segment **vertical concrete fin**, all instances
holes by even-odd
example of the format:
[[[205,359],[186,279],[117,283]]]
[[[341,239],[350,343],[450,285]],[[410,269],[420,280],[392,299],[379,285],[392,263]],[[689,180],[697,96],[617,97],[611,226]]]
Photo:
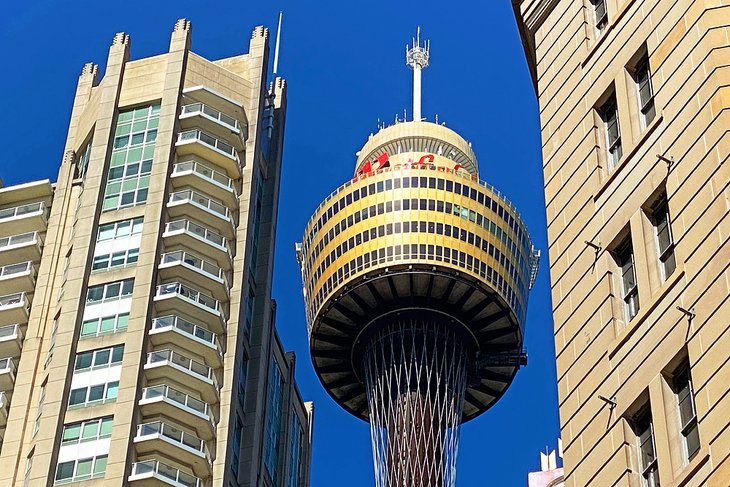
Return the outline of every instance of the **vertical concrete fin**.
[[[176,21],[171,37],[170,47],[169,51],[171,52],[183,49],[185,50],[189,50],[191,45],[192,23],[188,20],[183,18]]]

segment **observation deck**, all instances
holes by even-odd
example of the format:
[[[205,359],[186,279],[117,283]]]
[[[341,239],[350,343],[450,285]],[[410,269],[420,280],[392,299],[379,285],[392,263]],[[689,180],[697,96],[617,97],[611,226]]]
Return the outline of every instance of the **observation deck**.
[[[301,268],[312,359],[321,382],[337,403],[356,416],[369,421],[368,403],[363,375],[363,349],[386,321],[418,317],[445,323],[459,335],[468,351],[470,367],[461,421],[469,421],[485,411],[505,393],[521,364],[526,303],[538,260],[526,227],[515,207],[493,187],[479,179],[475,154],[468,143],[455,132],[441,125],[421,121],[395,124],[370,137],[358,156],[354,178],[336,190],[319,206],[306,227],[298,255]]]

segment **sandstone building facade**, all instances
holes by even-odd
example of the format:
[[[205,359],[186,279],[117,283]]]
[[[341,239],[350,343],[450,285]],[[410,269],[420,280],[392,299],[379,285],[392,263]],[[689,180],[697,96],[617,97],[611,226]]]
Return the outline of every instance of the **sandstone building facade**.
[[[513,0],[514,10],[539,101],[560,411],[566,486],[730,486],[730,333],[728,315],[730,308],[730,249],[729,128],[730,124],[730,3],[720,0]]]

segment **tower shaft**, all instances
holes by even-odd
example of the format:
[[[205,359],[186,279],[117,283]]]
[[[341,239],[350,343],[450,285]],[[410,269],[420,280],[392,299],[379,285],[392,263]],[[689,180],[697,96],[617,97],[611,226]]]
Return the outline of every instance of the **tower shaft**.
[[[381,487],[453,487],[456,454],[469,362],[464,344],[453,328],[436,319],[406,318],[399,317],[396,321],[385,324],[371,337],[363,359],[363,374],[367,393],[376,466],[376,486]]]

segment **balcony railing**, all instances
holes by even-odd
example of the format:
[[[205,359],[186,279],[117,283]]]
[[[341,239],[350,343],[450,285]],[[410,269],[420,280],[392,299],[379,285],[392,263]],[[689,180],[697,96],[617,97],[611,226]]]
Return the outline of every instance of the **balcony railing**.
[[[20,274],[30,272],[32,269],[33,261],[29,261],[27,262],[7,265],[3,267],[0,267],[0,279],[5,278],[11,277],[16,274]]]
[[[148,353],[147,360],[147,365],[166,362],[171,363],[205,380],[211,381],[218,390],[216,377],[211,368],[206,365],[189,358],[177,352],[168,349]]]
[[[25,302],[27,306],[26,293],[18,293],[9,295],[0,296],[0,312],[5,308],[15,307],[17,305]]]
[[[173,168],[173,175],[188,172],[194,173],[205,179],[234,193],[236,193],[233,182],[233,180],[226,175],[209,167],[208,166],[196,161],[187,161],[176,163]]]
[[[15,367],[16,369],[15,362],[11,359],[13,358],[2,358],[4,359],[0,359],[0,374],[11,372],[15,373]]]
[[[209,309],[214,312],[222,313],[219,301],[188,286],[178,282],[159,285],[157,288],[156,296],[178,295],[188,300],[201,305]]]
[[[15,337],[19,335],[19,324],[9,325],[0,327],[0,341],[1,341],[7,338]]]
[[[199,452],[209,459],[208,449],[204,441],[197,437],[172,426],[161,421],[154,422],[140,424],[137,429],[137,438],[141,437],[159,435],[173,442],[186,446],[191,449]]]
[[[227,284],[227,279],[224,271],[216,265],[187,252],[181,251],[173,251],[162,255],[161,264],[183,264],[192,267],[205,274],[207,274],[213,278],[220,280]]]
[[[178,136],[178,143],[195,140],[237,161],[238,157],[233,146],[217,138],[198,129],[193,129],[182,132],[180,132]]]
[[[143,389],[142,394],[142,400],[153,400],[159,398],[163,398],[208,417],[212,421],[212,416],[209,407],[207,403],[166,385],[158,385],[149,387]]]
[[[231,252],[226,238],[192,221],[184,219],[169,222],[166,224],[165,233],[170,233],[179,231],[183,231],[194,235],[214,245],[224,248],[230,256]]]
[[[236,119],[225,114],[205,104],[197,102],[182,106],[181,114],[203,114],[227,126],[232,129],[241,131],[239,123]]]
[[[42,202],[38,202],[34,203],[28,204],[10,208],[0,209],[0,223],[4,220],[20,217],[32,214],[42,214],[45,210],[45,204]]]
[[[20,246],[25,244],[37,242],[38,238],[38,232],[29,232],[27,233],[0,238],[0,251],[4,250],[9,247],[13,247]]]
[[[184,190],[169,194],[169,203],[182,202],[191,202],[196,205],[208,210],[222,218],[230,220],[230,210],[225,206],[217,201],[213,200],[202,194],[192,190]]]
[[[131,475],[128,481],[133,481],[137,478],[158,477],[177,487],[203,487],[203,481],[195,476],[186,473],[176,468],[155,460],[146,460],[148,461],[137,462],[133,463]]]
[[[189,322],[175,315],[154,318],[152,324],[152,330],[175,329],[180,330],[181,332],[196,338],[213,346],[222,354],[222,350],[216,334],[207,329]]]

